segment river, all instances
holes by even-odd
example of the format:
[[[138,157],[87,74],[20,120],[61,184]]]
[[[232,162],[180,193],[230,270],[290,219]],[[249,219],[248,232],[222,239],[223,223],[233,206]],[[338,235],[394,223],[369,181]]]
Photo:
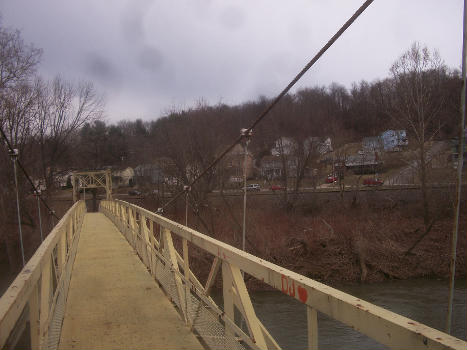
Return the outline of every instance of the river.
[[[405,281],[389,281],[380,283],[370,284],[341,285],[335,287],[362,299],[437,329],[444,331],[446,318],[448,293],[448,282],[443,280],[418,279]],[[283,349],[305,349],[307,345],[306,322],[306,314],[304,305],[279,292],[252,292],[251,297],[258,316]],[[388,348],[342,324],[327,317],[320,313],[318,317],[319,337],[319,349],[386,349]],[[457,280],[455,290],[452,335],[465,340],[466,336],[466,280]]]

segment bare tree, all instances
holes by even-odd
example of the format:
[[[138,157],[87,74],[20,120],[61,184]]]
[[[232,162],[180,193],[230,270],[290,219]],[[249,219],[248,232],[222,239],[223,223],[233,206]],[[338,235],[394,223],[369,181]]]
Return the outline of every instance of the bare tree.
[[[420,179],[423,202],[423,214],[425,227],[428,227],[430,220],[430,210],[427,180],[428,162],[427,155],[429,150],[427,143],[433,140],[442,128],[443,124],[440,113],[444,105],[445,99],[442,92],[442,85],[447,75],[445,66],[436,51],[431,52],[427,47],[421,47],[418,43],[414,43],[391,67],[393,100],[390,113],[396,125],[409,131],[415,141],[417,148],[415,163]]]
[[[0,125],[5,133],[11,145],[15,148],[19,150],[19,157],[23,165],[29,166],[34,163],[34,147],[31,141],[34,130],[31,127],[34,116],[35,93],[33,88],[24,82],[20,82],[4,90],[0,100]],[[15,230],[9,229],[16,226],[14,211],[14,206],[10,205],[15,202],[13,172],[6,148],[0,149],[0,163],[3,164],[0,171],[0,183],[2,183],[2,187],[0,191],[0,242],[5,245],[9,264],[12,272],[19,266],[19,254],[18,237]],[[26,190],[25,179],[19,175],[19,195],[22,203],[25,204]],[[25,225],[25,220],[29,217],[27,205],[23,205],[22,210],[23,214],[22,221]],[[28,222],[33,225],[34,223]]]
[[[32,77],[40,58],[41,51],[23,42],[19,31],[11,31],[0,26],[0,124],[12,146],[18,149],[21,161],[25,162],[25,157],[31,158],[31,152],[25,151],[31,147],[30,139],[33,132],[31,121],[34,117],[34,110],[35,94],[28,82]],[[19,252],[18,239],[15,231],[10,229],[18,224],[14,222],[14,210],[12,205],[14,194],[14,185],[12,169],[6,148],[2,147],[0,151],[0,180],[2,184],[0,191],[0,242],[5,245],[11,271],[15,271],[19,266]],[[19,176],[20,188],[20,196],[23,202],[25,192],[21,183],[24,179]],[[23,208],[25,213],[23,219],[28,216],[25,208]]]
[[[101,118],[103,113],[103,100],[96,92],[92,84],[88,82],[80,84],[76,86],[58,77],[52,81],[46,83],[38,81],[37,86],[40,90],[40,94],[38,100],[38,115],[36,127],[38,131],[37,139],[40,149],[42,173],[46,181],[48,187],[53,184],[53,179],[58,167],[65,157],[70,151],[71,137],[85,124]]]
[[[37,99],[36,91],[32,86],[27,83],[19,83],[4,91],[0,100],[0,124],[13,147],[23,150],[26,144],[30,143],[31,138],[34,134],[34,129],[32,128],[33,122],[36,116],[36,110],[35,106]]]
[[[0,91],[15,84],[19,81],[26,79],[32,76],[39,62],[42,51],[31,45],[26,45],[22,39],[19,31],[10,31],[0,26]]]

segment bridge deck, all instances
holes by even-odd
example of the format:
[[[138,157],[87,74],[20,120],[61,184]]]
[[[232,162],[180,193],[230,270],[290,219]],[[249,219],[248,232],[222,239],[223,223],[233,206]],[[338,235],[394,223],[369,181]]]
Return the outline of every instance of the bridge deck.
[[[168,300],[117,228],[102,213],[89,213],[85,216],[73,270],[59,348],[64,349],[76,348],[83,349],[107,349],[111,348],[128,349],[158,348],[173,349],[198,349],[203,348]]]

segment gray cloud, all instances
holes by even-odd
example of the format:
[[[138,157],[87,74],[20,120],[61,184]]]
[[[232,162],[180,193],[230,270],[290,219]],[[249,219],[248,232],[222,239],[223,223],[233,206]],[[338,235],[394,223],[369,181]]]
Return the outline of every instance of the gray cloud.
[[[145,33],[143,24],[145,16],[154,1],[149,0],[127,0],[124,6],[124,9],[121,14],[121,28],[123,36],[127,42],[133,44],[141,42],[143,40]]]
[[[279,92],[361,4],[363,0],[336,0],[322,1],[296,0],[292,2],[261,0],[188,1],[184,0],[118,0],[106,1],[82,0],[74,2],[59,0],[13,0],[0,2],[0,12],[3,16],[3,24],[21,30],[25,41],[45,49],[39,72],[48,78],[58,74],[75,79],[91,79],[107,96],[108,115],[114,120],[136,117],[151,118],[174,106],[190,107],[201,98],[212,104],[221,100],[227,103],[240,103],[263,95],[272,96]],[[459,67],[462,41],[462,0],[441,1],[437,0],[393,0],[374,2],[368,9],[304,77],[296,88],[337,82],[350,87],[352,82],[386,77],[393,61],[415,41],[439,49],[440,55],[450,67]]]
[[[238,7],[232,6],[228,6],[227,8],[223,9],[220,15],[220,20],[224,27],[228,29],[236,29],[240,27],[244,24],[245,20],[245,14],[243,10]]]
[[[111,62],[106,58],[96,53],[92,53],[85,56],[85,69],[89,76],[93,77],[100,83],[105,86],[106,85],[115,84],[120,80],[118,72],[113,66]]]
[[[153,47],[145,46],[141,51],[138,59],[140,66],[144,69],[149,71],[156,72],[160,70],[164,62],[164,58],[162,53],[157,49]]]

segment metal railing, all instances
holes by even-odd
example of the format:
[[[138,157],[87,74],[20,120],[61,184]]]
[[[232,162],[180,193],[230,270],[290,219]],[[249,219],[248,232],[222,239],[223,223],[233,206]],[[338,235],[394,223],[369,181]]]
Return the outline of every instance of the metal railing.
[[[345,324],[379,342],[392,348],[455,349],[467,349],[466,342],[340,291],[276,265],[245,252],[135,205],[119,200],[101,202],[100,211],[113,221],[138,254],[145,265],[177,307],[188,325],[198,333],[201,338],[210,348],[239,349],[281,349],[279,345],[257,317],[243,278],[243,272],[265,283],[304,304],[306,308],[307,317],[308,349],[318,349],[318,311]],[[205,284],[201,283],[190,268],[188,242],[211,256],[213,260],[209,275]],[[211,297],[211,292],[219,270],[222,275],[223,308],[217,305]],[[176,249],[175,239],[180,240],[179,244],[181,252]]]
[[[4,294],[0,300],[0,348],[14,348],[23,334],[28,334],[24,331],[29,327],[31,349],[56,349],[59,341],[73,263],[76,253],[81,227],[86,209],[84,202],[80,201],[72,206],[53,229]]]

